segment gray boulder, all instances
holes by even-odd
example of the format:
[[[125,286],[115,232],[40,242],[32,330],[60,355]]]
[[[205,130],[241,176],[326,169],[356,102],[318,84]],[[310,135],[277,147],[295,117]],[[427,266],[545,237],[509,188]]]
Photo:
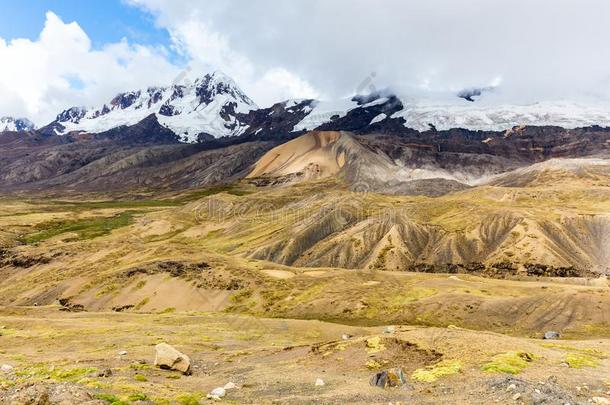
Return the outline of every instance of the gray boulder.
[[[4,364],[0,366],[0,372],[7,373],[9,373],[13,371],[13,366],[6,364]]]
[[[560,338],[560,334],[559,332],[551,331],[547,331],[544,335],[544,339],[547,340],[555,340]]]
[[[400,368],[396,368],[385,371],[382,371],[375,374],[370,381],[370,385],[382,388],[395,387],[399,387],[407,385],[407,379],[402,369]]]
[[[208,399],[213,399],[218,400],[222,398],[226,395],[226,390],[222,387],[218,387],[211,391],[207,396]]]

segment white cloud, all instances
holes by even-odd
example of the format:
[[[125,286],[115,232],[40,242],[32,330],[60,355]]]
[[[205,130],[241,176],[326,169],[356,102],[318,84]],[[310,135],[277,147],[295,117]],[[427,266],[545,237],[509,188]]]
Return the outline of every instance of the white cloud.
[[[271,72],[282,71],[323,97],[340,97],[354,92],[371,73],[375,72],[377,86],[392,86],[409,92],[426,91],[455,92],[465,88],[502,83],[490,96],[514,102],[591,97],[610,98],[610,48],[606,45],[610,32],[610,2],[603,0],[524,0],[499,1],[479,0],[298,0],[285,1],[271,0],[128,0],[155,15],[159,25],[167,28],[181,49],[198,63],[224,70],[260,103],[260,98],[271,99],[271,95],[292,94],[299,89],[281,78],[262,84]]]
[[[283,68],[275,68],[269,70],[260,78],[249,85],[250,93],[258,95],[258,99],[262,106],[268,106],[280,100],[284,100],[294,98],[308,98],[315,99],[319,97],[319,94],[310,84],[294,74]]]
[[[471,87],[495,87],[484,97],[492,102],[524,102],[544,100],[597,98],[610,99],[610,48],[606,43],[610,35],[610,2],[603,0],[525,0],[500,1],[478,0],[290,0],[123,0],[154,14],[158,26],[168,29],[175,50],[188,58],[194,75],[218,69],[233,77],[240,87],[262,107],[287,98],[338,98],[375,87],[392,87],[406,93],[454,92]],[[93,50],[89,37],[76,22],[66,23],[49,11],[44,28],[37,40],[0,38],[0,114],[21,115],[32,118],[40,125],[49,121],[61,110],[72,105],[99,105],[122,91],[170,82],[181,70],[169,61],[166,49],[129,43],[125,40]]]
[[[220,70],[232,77],[243,90],[261,106],[267,106],[277,101],[292,98],[315,98],[319,93],[305,80],[281,65],[261,64],[244,53],[237,51],[233,48],[229,38],[222,32],[212,30],[210,25],[203,23],[207,14],[197,8],[181,8],[181,4],[176,4],[176,9],[180,14],[185,13],[188,19],[181,15],[160,17],[160,21],[168,21],[166,25],[177,48],[191,59],[191,67],[193,72],[201,73],[209,71]],[[171,18],[176,18],[175,23],[170,22]]]
[[[25,116],[33,120],[39,125],[43,125],[51,121],[59,111],[74,105],[96,105],[106,102],[113,96],[122,91],[144,87],[155,84],[169,83],[178,72],[178,68],[169,63],[164,48],[153,48],[129,43],[125,40],[118,43],[109,44],[98,50],[92,48],[90,39],[76,22],[65,23],[54,13],[48,11],[44,28],[37,40],[19,39],[8,40],[0,38],[0,91],[0,113],[4,115]]]

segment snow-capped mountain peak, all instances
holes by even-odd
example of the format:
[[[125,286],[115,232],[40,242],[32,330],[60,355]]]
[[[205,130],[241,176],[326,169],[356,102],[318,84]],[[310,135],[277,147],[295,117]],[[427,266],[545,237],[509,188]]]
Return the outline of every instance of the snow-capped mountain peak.
[[[37,128],[35,126],[31,121],[26,118],[15,118],[6,116],[4,117],[0,117],[0,132],[9,131],[16,132],[20,132],[31,131]]]
[[[217,71],[211,74],[208,74],[201,78],[197,78],[195,81],[195,85],[202,102],[211,102],[214,97],[220,95],[229,95],[236,99],[248,105],[257,106],[239,87],[232,78],[219,71]]]
[[[185,142],[195,142],[201,137],[219,137],[240,135],[246,127],[239,120],[238,114],[245,114],[258,107],[236,84],[232,79],[220,72],[215,72],[190,80],[186,80],[164,87],[153,87],[121,93],[99,108],[72,107],[59,114],[53,124],[57,133],[62,134],[77,131],[96,133],[101,132],[124,125],[134,125],[151,114],[155,114],[160,124],[171,130]]]
[[[526,104],[504,104],[493,87],[468,89],[458,92],[399,95],[387,89],[343,100],[323,101],[308,99],[292,99],[277,103],[267,108],[258,108],[231,78],[218,71],[202,76],[183,77],[177,82],[165,87],[153,87],[121,93],[97,108],[72,107],[59,114],[54,122],[44,128],[44,133],[66,134],[72,132],[100,133],[122,126],[132,126],[153,115],[158,123],[173,132],[182,142],[197,142],[223,137],[239,136],[280,137],[294,133],[315,130],[376,131],[397,131],[413,129],[421,132],[459,128],[470,130],[505,131],[518,126],[556,126],[568,129],[596,125],[610,127],[610,105],[606,103],[545,102]]]
[[[482,98],[474,92],[467,94],[459,94],[435,95],[430,97],[402,95],[376,94],[365,96],[358,96],[340,101],[323,101],[312,103],[313,111],[294,126],[295,131],[310,130],[318,128],[363,128],[364,120],[370,118],[367,125],[380,129],[384,124],[395,125],[399,119],[404,127],[421,131],[461,128],[470,130],[503,131],[519,126],[555,126],[569,129],[592,126],[610,127],[610,104],[602,102],[547,101],[527,104],[507,104]]]

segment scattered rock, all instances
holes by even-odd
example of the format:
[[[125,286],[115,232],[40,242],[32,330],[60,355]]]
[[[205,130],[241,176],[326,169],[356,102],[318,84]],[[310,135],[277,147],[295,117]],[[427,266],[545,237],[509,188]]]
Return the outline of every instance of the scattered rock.
[[[127,351],[123,350],[124,351],[119,351],[118,354],[120,356],[125,356],[129,353]]]
[[[122,274],[123,277],[128,278],[134,277],[142,274],[149,275],[167,273],[173,277],[181,277],[196,276],[211,269],[210,265],[204,262],[194,263],[185,263],[173,261],[161,261],[148,264],[140,267],[136,267],[129,269]]]
[[[164,369],[179,371],[186,375],[191,374],[191,363],[190,358],[166,343],[162,343],[155,346],[156,353],[154,365]]]
[[[370,385],[379,387],[380,388],[395,387],[399,387],[407,384],[407,380],[401,368],[397,368],[389,370],[378,372],[371,378]]]
[[[2,364],[4,365],[0,366],[0,371],[4,373],[9,373],[13,371],[13,366],[6,364]]]
[[[207,395],[208,400],[209,399],[219,400],[222,398],[226,396],[226,390],[222,387],[218,387],[214,389]]]
[[[395,327],[393,326],[387,326],[386,328],[385,326],[384,333],[388,334],[395,333]]]
[[[22,389],[17,388],[6,396],[7,402],[5,403],[13,403],[36,404],[51,404],[49,396],[48,388],[42,385],[34,385],[29,387]]]
[[[388,373],[385,371],[381,371],[383,372],[376,373],[372,378],[369,385],[376,386],[381,388],[385,388],[388,384]]]
[[[547,331],[544,335],[544,339],[547,340],[552,340],[559,339],[560,337],[560,333],[553,331]]]
[[[113,374],[111,369],[109,368],[107,368],[100,371],[97,376],[99,377],[106,378],[113,376],[111,375]]]
[[[43,256],[26,256],[16,252],[0,248],[0,267],[6,267],[11,266],[17,268],[28,268],[32,267],[37,264],[46,264],[51,262],[51,258]]]
[[[343,334],[342,336],[342,340],[349,340],[352,336],[348,334]]]
[[[232,382],[227,382],[229,383],[225,384],[224,389],[227,390],[233,389],[237,388],[236,384],[235,384]]]
[[[318,378],[317,378],[315,382],[315,386],[325,386],[325,382],[322,379]]]
[[[583,402],[574,397],[574,395],[563,387],[555,383],[550,379],[543,385],[538,382],[530,381],[520,378],[512,376],[494,378],[488,382],[490,388],[497,392],[499,390],[504,391],[496,402],[505,403],[512,403],[518,400],[521,403],[536,405],[561,404],[582,404]],[[515,389],[511,389],[514,385]]]
[[[591,400],[594,404],[599,405],[610,405],[610,400],[607,399],[602,397],[593,397]]]
[[[112,311],[117,312],[122,312],[127,311],[134,308],[134,305],[123,305],[121,306],[116,306],[112,308]]]
[[[539,264],[533,264],[529,263],[524,265],[528,276],[539,277],[558,277],[562,278],[579,277],[591,277],[597,275],[586,270],[578,269],[572,266],[570,267],[555,267],[547,265]]]
[[[38,383],[22,388],[14,388],[5,392],[0,392],[0,403],[5,404],[18,404],[41,405],[61,404],[62,405],[74,404],[85,405],[105,405],[105,401],[94,399],[92,395],[83,387],[72,383],[63,383],[47,385]]]
[[[71,302],[69,298],[60,298],[58,301],[61,306],[60,311],[69,312],[81,312],[85,311],[85,309],[83,305],[79,304],[75,304]]]

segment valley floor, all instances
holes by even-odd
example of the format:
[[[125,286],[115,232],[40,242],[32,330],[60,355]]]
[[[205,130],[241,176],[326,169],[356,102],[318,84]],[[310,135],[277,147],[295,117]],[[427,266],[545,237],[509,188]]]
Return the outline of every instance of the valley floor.
[[[0,401],[7,404],[26,403],[46,389],[51,397],[62,395],[75,403],[95,403],[96,399],[116,404],[150,400],[159,403],[197,404],[214,388],[233,382],[238,387],[227,391],[223,403],[280,404],[389,404],[487,403],[584,404],[610,395],[610,339],[555,341],[515,337],[454,327],[442,328],[409,326],[385,327],[356,327],[310,320],[261,319],[248,316],[193,312],[162,314],[104,313],[66,313],[53,306],[48,307],[0,308],[0,363],[13,365],[14,370],[0,374]],[[153,367],[154,345],[166,341],[190,356],[193,363],[193,373],[190,377]],[[369,382],[376,371],[401,366],[409,381],[405,387],[383,389],[370,386]],[[316,379],[323,379],[325,386],[315,386]],[[107,376],[101,371],[111,369]]]
[[[180,194],[135,199],[83,196],[61,201],[42,198],[3,198],[0,206],[0,404],[191,404],[206,403],[209,391],[231,382],[238,387],[228,390],[223,403],[278,404],[480,404],[607,404],[610,399],[610,289],[608,282],[610,211],[608,185],[549,188],[479,187],[436,198],[354,193],[338,181],[330,180],[267,189],[244,182]],[[193,374],[188,376],[154,367],[155,344],[166,342],[192,358]],[[369,385],[374,374],[399,367],[408,380],[404,386],[384,389]],[[542,340],[546,331],[561,332],[559,340]],[[411,271],[414,263],[427,265],[428,273]]]

